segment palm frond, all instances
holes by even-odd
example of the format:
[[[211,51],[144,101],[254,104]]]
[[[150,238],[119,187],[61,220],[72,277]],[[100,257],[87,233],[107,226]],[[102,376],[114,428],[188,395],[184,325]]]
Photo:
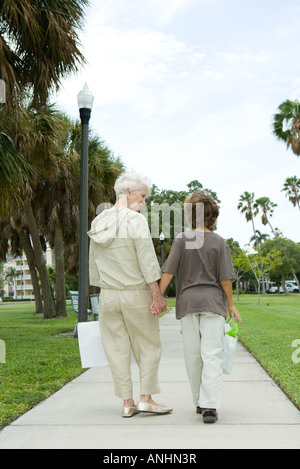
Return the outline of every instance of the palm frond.
[[[32,103],[35,108],[45,105],[51,91],[59,87],[61,79],[68,74],[77,72],[80,66],[85,63],[85,58],[80,49],[80,43],[77,31],[82,29],[85,10],[89,5],[88,0],[49,0],[45,1],[37,0],[21,0],[23,1],[7,0],[1,3],[0,17],[2,44],[0,42],[1,73],[0,78],[4,79],[8,86],[8,100],[10,100],[10,93],[19,89],[16,85],[32,89],[33,97]],[[11,49],[4,40],[6,36],[12,45]],[[12,83],[12,90],[8,85]]]
[[[32,168],[23,157],[16,149],[12,140],[9,136],[2,132],[0,132],[0,209],[2,212],[9,208],[9,202],[13,192],[16,192],[18,186],[21,182],[24,176],[26,180],[32,173]]]
[[[278,112],[273,116],[272,129],[273,133],[277,139],[283,141],[287,144],[287,148],[291,147],[294,154],[300,155],[300,105],[298,101],[287,100],[280,104],[278,108]]]

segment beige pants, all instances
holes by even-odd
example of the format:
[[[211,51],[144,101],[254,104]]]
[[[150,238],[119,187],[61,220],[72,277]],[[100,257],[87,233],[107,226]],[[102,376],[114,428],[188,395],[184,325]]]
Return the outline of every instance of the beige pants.
[[[159,320],[150,311],[150,306],[152,302],[152,296],[150,290],[146,289],[140,290],[119,290],[101,289],[99,309],[99,320],[102,339],[114,382],[115,394],[125,400],[133,398],[133,388],[131,374],[131,349],[139,367],[140,375],[140,394],[151,395],[159,392],[158,377],[158,370],[161,354],[161,346],[159,328]]]
[[[205,312],[188,314],[181,319],[181,323],[184,347],[184,354],[187,372],[189,378],[194,404],[197,407],[218,409],[222,406],[223,388],[223,357],[225,330],[225,321],[223,317],[215,313]]]

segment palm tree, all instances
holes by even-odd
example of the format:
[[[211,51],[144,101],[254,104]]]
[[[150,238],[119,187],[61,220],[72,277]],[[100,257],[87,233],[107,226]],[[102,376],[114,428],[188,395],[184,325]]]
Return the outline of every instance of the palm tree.
[[[114,202],[115,193],[113,189],[115,180],[124,169],[123,164],[119,157],[115,157],[111,151],[99,137],[90,128],[89,133],[89,159],[88,163],[89,181],[89,204],[88,209],[89,225],[96,214],[96,210],[98,205],[104,202]],[[64,246],[67,271],[70,275],[77,275],[78,271],[78,241],[79,219],[79,199],[80,175],[79,170],[80,164],[81,142],[81,124],[79,120],[73,121],[69,119],[69,132],[65,147],[68,157],[73,162],[71,167],[72,174],[76,181],[76,203],[70,206],[71,232],[72,236],[65,238]]]
[[[30,271],[30,274],[33,287],[35,303],[35,308],[36,314],[44,314],[44,308],[42,299],[40,286],[38,276],[38,271],[35,259],[35,256],[32,244],[29,230],[27,226],[22,226],[18,231],[20,242],[20,246],[25,253]]]
[[[29,161],[34,157],[35,168],[34,181],[24,180],[20,188],[14,194],[15,202],[19,197],[20,206],[22,205],[34,248],[36,263],[38,267],[42,286],[45,311],[45,317],[53,317],[54,309],[49,280],[40,240],[40,234],[37,225],[32,205],[34,189],[39,183],[42,170],[47,170],[53,145],[47,146],[47,140],[53,140],[53,129],[49,123],[46,106],[50,94],[53,89],[58,89],[62,78],[70,73],[78,71],[78,66],[84,63],[84,58],[81,52],[77,32],[82,26],[82,20],[88,0],[79,0],[47,0],[47,2],[27,0],[20,1],[11,1],[0,2],[0,79],[4,80],[6,87],[6,115],[10,121],[10,132],[6,132],[13,141],[18,151]],[[24,98],[24,91],[28,92],[26,100],[32,104],[26,111],[32,111],[27,123],[23,118],[24,127],[18,125],[23,116]],[[12,108],[17,125],[12,125],[13,119],[9,112]],[[30,147],[34,140],[34,148]],[[33,109],[37,110],[35,116]]]
[[[240,196],[239,202],[237,207],[241,212],[245,214],[246,220],[247,222],[250,221],[252,222],[252,226],[254,235],[254,239],[255,239],[257,243],[257,237],[255,228],[254,223],[254,218],[255,214],[253,210],[254,198],[254,193],[250,193],[246,191]]]
[[[0,132],[0,213],[4,213],[8,209],[11,190],[12,187],[17,187],[21,182],[22,177],[25,176],[29,177],[31,173],[31,167],[16,149],[11,138],[3,132]]]
[[[80,156],[81,146],[81,125],[79,121],[74,122],[63,114],[60,116],[64,124],[64,128],[60,140],[60,146],[57,150],[56,155],[57,164],[55,171],[44,177],[37,200],[36,208],[38,215],[39,224],[55,252],[55,272],[56,316],[66,315],[65,292],[65,263],[67,265],[67,270],[70,271],[70,258],[66,263],[65,259],[71,251],[75,266],[74,271],[78,270],[78,258],[77,254],[79,223]],[[122,170],[123,166],[119,159],[114,157],[111,152],[98,137],[90,129],[89,148],[89,216],[90,222],[95,216],[96,208],[99,203],[111,200],[114,194],[113,188],[115,180]],[[38,209],[38,200],[42,202]]]
[[[256,247],[258,246],[268,238],[269,236],[268,234],[264,234],[262,233],[258,230],[256,230],[256,236],[252,236],[250,239],[250,242],[253,242],[254,240],[254,247]]]
[[[39,221],[39,225],[54,251],[55,255],[55,316],[62,316],[66,315],[64,244],[70,242],[70,239],[76,238],[78,223],[78,204],[77,197],[79,184],[77,175],[79,171],[78,157],[57,150],[56,157],[55,171],[52,171],[43,177],[43,183],[39,188],[39,193],[36,194],[35,207],[37,215]]]
[[[20,215],[25,214],[22,223],[18,225],[18,229],[22,231],[24,227],[28,227],[34,252],[35,261],[39,274],[43,296],[44,306],[44,317],[47,318],[53,317],[55,313],[55,307],[53,299],[40,236],[42,234],[37,223],[34,204],[43,184],[44,178],[49,179],[51,174],[55,174],[57,166],[57,161],[55,154],[62,130],[62,124],[54,107],[52,106],[38,109],[38,111],[32,108],[26,108],[22,107],[11,109],[0,117],[3,126],[5,125],[7,134],[11,136],[17,149],[26,159],[34,170],[31,179],[23,178],[22,184],[17,188],[11,188],[11,195],[14,200],[14,211],[11,210],[11,217],[23,218]]]
[[[296,204],[300,210],[300,179],[295,176],[286,179],[282,191],[285,191],[287,196],[289,197],[289,201],[296,207]]]
[[[283,141],[287,144],[287,148],[291,146],[293,153],[299,156],[300,154],[300,104],[297,99],[296,101],[287,100],[280,104],[278,108],[279,112],[276,113],[273,117],[273,133],[277,139]]]
[[[11,279],[13,287],[14,296],[14,298],[16,294],[16,290],[15,279],[20,275],[15,268],[11,267],[10,266],[10,270],[5,274],[5,278],[6,280]]]
[[[82,28],[85,9],[89,4],[88,0],[49,0],[45,2],[38,0],[34,2],[30,0],[10,1],[0,3],[0,78],[6,82],[7,100],[8,105],[18,105],[19,96],[25,88],[31,90],[32,94],[31,98],[33,107],[38,108],[46,104],[51,90],[58,89],[62,78],[68,74],[77,72],[79,65],[85,63],[84,57],[80,50],[80,45],[77,30]]]
[[[263,225],[265,225],[269,224],[269,225],[274,236],[276,236],[275,232],[270,222],[269,218],[273,216],[274,208],[278,205],[274,203],[267,197],[262,197],[255,200],[254,206],[253,206],[255,210],[254,214],[256,215],[258,214],[260,209],[262,210],[262,214],[261,219]]]
[[[44,302],[44,318],[66,315],[65,307],[64,256],[66,246],[72,246],[70,250],[73,254],[77,252],[78,237],[79,207],[81,128],[79,121],[73,123],[51,106],[38,110],[21,108],[10,112],[5,124],[9,133],[14,135],[17,148],[21,150],[34,169],[34,173],[30,181],[25,179],[16,191],[13,208],[10,215],[28,259],[31,254],[28,243],[28,237],[30,232],[30,242],[34,249],[34,260],[39,273]],[[89,219],[94,218],[97,205],[106,201],[112,201],[114,194],[113,187],[115,179],[124,170],[120,160],[114,157],[98,136],[90,132],[89,145]],[[55,251],[56,277],[56,302],[54,303],[41,242],[41,236],[46,237]],[[40,156],[45,164],[39,166]],[[73,265],[77,265],[77,257]]]
[[[21,216],[6,216],[0,218],[0,259],[6,261],[8,254],[12,254],[15,257],[19,257],[24,250],[26,256],[29,268],[34,292],[36,312],[42,314],[43,312],[43,305],[40,290],[35,260],[28,228],[24,224],[24,217],[21,213]]]

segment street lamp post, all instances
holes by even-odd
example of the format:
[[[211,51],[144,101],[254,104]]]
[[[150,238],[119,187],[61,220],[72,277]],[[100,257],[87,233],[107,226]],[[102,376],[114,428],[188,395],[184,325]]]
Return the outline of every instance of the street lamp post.
[[[94,98],[93,95],[86,84],[77,96],[79,110],[82,130],[81,153],[80,176],[80,211],[79,215],[80,219],[79,230],[79,292],[78,315],[78,322],[84,322],[87,320],[88,298],[88,222],[88,142],[89,122]]]
[[[162,231],[160,235],[161,236],[159,236],[161,244],[161,267],[163,266],[164,262],[164,241],[165,237]]]

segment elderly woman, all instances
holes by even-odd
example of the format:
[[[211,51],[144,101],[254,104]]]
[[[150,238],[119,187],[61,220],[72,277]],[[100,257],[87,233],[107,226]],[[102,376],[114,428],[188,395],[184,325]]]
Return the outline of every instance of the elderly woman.
[[[153,401],[151,395],[159,392],[158,377],[158,370],[161,354],[161,347],[158,315],[167,309],[167,304],[160,292],[157,281],[161,278],[161,274],[146,218],[139,212],[150,192],[150,181],[132,172],[123,174],[117,179],[114,187],[117,200],[113,207],[105,210],[93,220],[89,236],[91,240],[90,247],[90,283],[101,288],[99,311],[100,328],[104,347],[112,374],[116,395],[124,400],[123,417],[130,417],[138,412],[168,413],[172,410]],[[131,375],[131,352],[132,350],[140,371],[140,398],[137,407],[133,399],[133,389]]]

